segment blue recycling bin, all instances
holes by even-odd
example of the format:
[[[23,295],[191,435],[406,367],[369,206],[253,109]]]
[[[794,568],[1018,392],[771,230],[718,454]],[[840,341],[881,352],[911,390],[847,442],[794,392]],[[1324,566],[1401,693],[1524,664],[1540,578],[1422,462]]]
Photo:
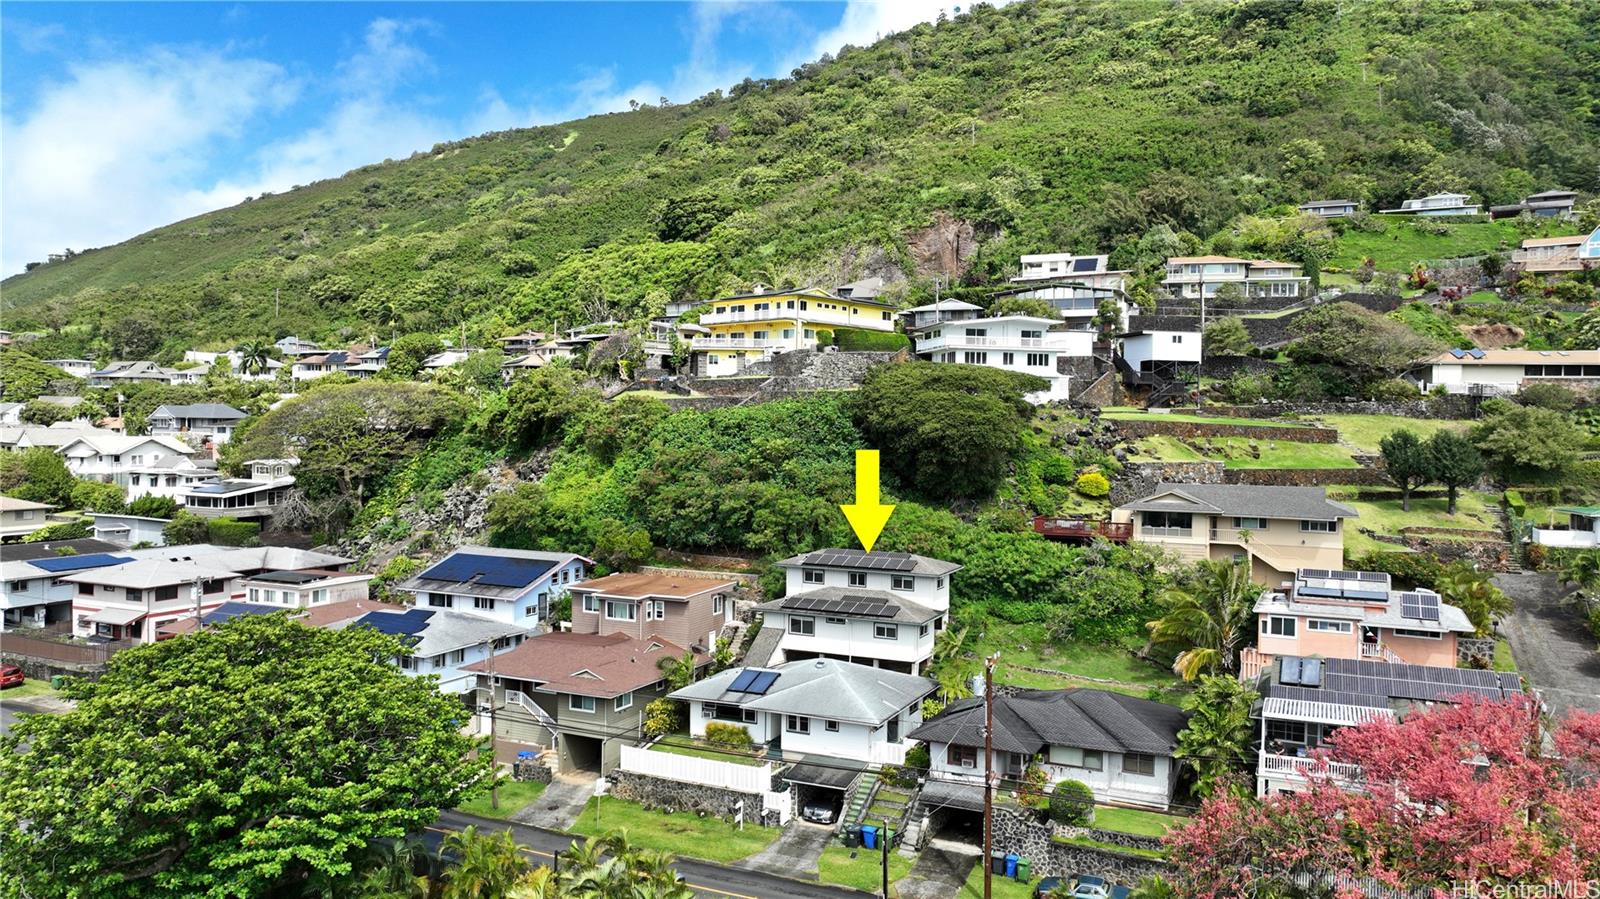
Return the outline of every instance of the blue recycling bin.
[[[878,830],[877,826],[871,825],[863,825],[861,829],[863,846],[868,849],[877,849],[877,836]]]
[[[1017,874],[1017,869],[1019,858],[1018,854],[1012,853],[1005,856],[1005,877],[1015,879]]]
[[[519,761],[532,761],[537,757],[535,752],[524,750],[518,752],[517,757]]]

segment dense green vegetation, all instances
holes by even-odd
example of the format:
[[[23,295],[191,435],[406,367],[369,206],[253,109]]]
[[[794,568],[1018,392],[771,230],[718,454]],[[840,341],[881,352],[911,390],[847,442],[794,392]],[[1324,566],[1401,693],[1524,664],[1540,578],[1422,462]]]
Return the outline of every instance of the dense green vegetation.
[[[1442,235],[1393,221],[1367,231],[1271,222],[1315,196],[1355,197],[1381,209],[1420,192],[1458,188],[1487,203],[1512,202],[1531,190],[1559,186],[1595,191],[1600,154],[1592,6],[1579,2],[1211,2],[1182,4],[1131,2],[980,4],[940,25],[925,25],[799,68],[790,79],[746,82],[688,103],[461,140],[194,218],[5,281],[7,327],[43,331],[37,356],[142,355],[292,333],[331,340],[414,331],[492,336],[524,323],[571,322],[606,310],[626,319],[665,299],[701,299],[757,279],[796,285],[875,269],[909,275],[908,296],[925,294],[940,249],[923,228],[949,220],[981,244],[958,280],[974,285],[999,278],[1020,252],[1111,250],[1115,266],[1149,270],[1165,254],[1204,245],[1353,270],[1365,258],[1399,271],[1420,259],[1496,251],[1516,236],[1510,225],[1453,225]]]

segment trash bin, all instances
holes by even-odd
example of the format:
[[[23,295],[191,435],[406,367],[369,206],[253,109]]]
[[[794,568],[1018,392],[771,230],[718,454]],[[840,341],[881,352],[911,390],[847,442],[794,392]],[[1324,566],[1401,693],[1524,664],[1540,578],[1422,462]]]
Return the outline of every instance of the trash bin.
[[[537,755],[534,751],[522,750],[517,753],[517,757],[519,761],[532,761],[536,759]]]
[[[882,840],[884,845],[890,849],[895,848],[896,844],[895,842],[896,834],[893,828],[886,826],[882,830]]]
[[[1017,877],[1019,856],[1013,853],[1005,856],[1005,876],[1014,879]]]
[[[1030,874],[1031,866],[1030,860],[1023,858],[1019,858],[1017,864],[1017,871],[1016,876],[1018,880],[1024,883],[1030,882],[1031,878]]]
[[[847,848],[854,849],[859,847],[861,843],[861,829],[857,826],[853,826],[846,829],[844,836],[845,845]]]
[[[59,690],[64,687],[68,678],[63,675],[53,675],[50,679],[51,688]]]
[[[1005,853],[997,850],[991,852],[991,873],[1003,876],[1005,872],[1006,860]]]
[[[873,825],[863,825],[861,828],[863,846],[868,849],[876,849],[878,828]]]

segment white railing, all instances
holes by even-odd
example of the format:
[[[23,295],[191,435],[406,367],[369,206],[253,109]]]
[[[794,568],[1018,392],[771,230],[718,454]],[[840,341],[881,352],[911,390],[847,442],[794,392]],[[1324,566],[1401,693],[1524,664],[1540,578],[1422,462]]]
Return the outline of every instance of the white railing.
[[[788,348],[793,341],[784,339],[726,338],[701,337],[693,340],[693,349],[777,349]]]
[[[893,322],[884,320],[878,313],[849,314],[833,310],[816,309],[814,304],[806,310],[779,308],[767,310],[702,314],[699,324],[708,325],[748,322],[781,321],[793,322],[798,319],[805,323],[838,324],[888,331],[893,330]]]
[[[867,762],[875,764],[882,764],[903,765],[909,745],[905,742],[895,743],[884,742],[870,744]]]
[[[1143,526],[1139,532],[1140,536],[1157,537],[1182,537],[1187,538],[1193,536],[1193,528]]]
[[[506,703],[515,705],[530,715],[552,735],[552,746],[557,735],[556,721],[526,694],[520,691],[507,689],[503,692]]]
[[[1360,658],[1381,660],[1393,663],[1404,663],[1405,660],[1381,643],[1373,643],[1361,642],[1360,647]]]
[[[1322,762],[1313,758],[1261,752],[1259,756],[1259,773],[1264,776],[1289,777],[1300,779],[1308,779],[1312,774],[1325,770],[1337,780],[1348,781],[1359,781],[1363,774],[1360,766],[1348,763],[1328,762],[1326,769],[1321,768]]]
[[[759,765],[749,765],[656,751],[642,747],[622,746],[620,767],[624,770],[665,779],[763,795],[769,791],[772,784],[772,767],[770,762]]]
[[[946,335],[918,341],[919,349],[931,349],[943,347],[965,347],[1033,349],[1056,347],[1053,343],[1047,344],[1046,340],[1038,338],[981,337],[962,335]]]

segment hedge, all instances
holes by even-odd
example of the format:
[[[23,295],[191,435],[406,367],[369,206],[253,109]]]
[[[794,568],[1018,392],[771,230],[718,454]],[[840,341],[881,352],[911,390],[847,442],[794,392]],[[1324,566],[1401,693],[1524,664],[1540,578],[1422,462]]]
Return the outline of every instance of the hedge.
[[[716,722],[709,722],[706,726],[705,738],[708,742],[737,748],[748,749],[752,746],[752,738],[748,730],[741,726]]]
[[[246,546],[258,543],[261,527],[260,523],[243,521],[226,517],[209,520],[208,525],[209,538],[212,543],[223,546]]]
[[[903,334],[896,332],[886,332],[843,327],[833,330],[833,343],[842,351],[897,351],[910,345],[909,339]]]
[[[1051,819],[1060,824],[1072,826],[1086,826],[1091,822],[1094,799],[1093,791],[1083,782],[1075,780],[1065,780],[1054,786],[1049,799],[1049,814]]]

